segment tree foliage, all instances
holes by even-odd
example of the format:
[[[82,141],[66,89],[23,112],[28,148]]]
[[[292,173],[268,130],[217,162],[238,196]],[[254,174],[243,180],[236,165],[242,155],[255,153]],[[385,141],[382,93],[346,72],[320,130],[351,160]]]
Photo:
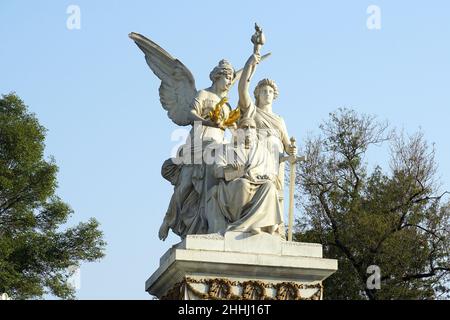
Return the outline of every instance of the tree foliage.
[[[82,261],[94,261],[103,257],[105,243],[102,239],[102,232],[98,229],[99,223],[94,219],[63,230],[62,227],[73,213],[69,205],[63,202],[55,193],[57,186],[56,176],[58,169],[53,159],[44,159],[44,142],[46,130],[30,112],[18,96],[14,94],[7,94],[0,99],[0,293],[5,292],[15,299],[39,298],[49,293],[62,298],[74,298],[75,289],[67,283],[74,267],[79,266]]]
[[[431,299],[445,297],[448,293],[448,283],[450,270],[449,255],[450,241],[449,232],[450,203],[444,199],[447,192],[439,192],[440,186],[437,178],[434,148],[429,146],[421,131],[410,136],[390,130],[388,125],[380,122],[373,116],[359,115],[355,111],[344,108],[330,114],[330,118],[320,126],[321,135],[307,139],[303,151],[307,157],[307,161],[299,165],[297,172],[297,205],[303,214],[297,222],[296,240],[323,243],[325,257],[338,259],[339,270],[324,282],[326,299]],[[389,169],[383,170],[379,165],[369,172],[365,157],[370,146],[388,144],[390,148]],[[367,288],[367,268],[372,265],[379,266],[381,273],[380,290]]]

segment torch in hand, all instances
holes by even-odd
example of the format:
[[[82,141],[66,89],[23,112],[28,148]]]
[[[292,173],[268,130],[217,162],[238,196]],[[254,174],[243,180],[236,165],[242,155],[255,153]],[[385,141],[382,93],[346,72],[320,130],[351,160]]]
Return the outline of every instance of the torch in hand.
[[[265,36],[261,28],[255,22],[255,33],[252,35],[251,40],[254,46],[253,51],[254,54],[260,54],[260,50],[266,41]],[[249,82],[255,70],[255,69],[254,65],[251,70],[250,75],[247,80]]]
[[[251,40],[254,46],[254,54],[259,54],[260,49],[265,42],[266,41],[265,36],[261,28],[255,22],[255,33],[252,35]]]

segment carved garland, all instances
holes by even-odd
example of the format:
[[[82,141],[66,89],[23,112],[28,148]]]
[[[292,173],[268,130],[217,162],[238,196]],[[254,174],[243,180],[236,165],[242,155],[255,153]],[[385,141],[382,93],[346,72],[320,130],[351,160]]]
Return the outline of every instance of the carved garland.
[[[315,284],[299,284],[292,282],[285,282],[274,284],[266,283],[259,281],[250,280],[250,281],[239,282],[221,278],[207,279],[194,279],[186,277],[180,282],[179,282],[160,299],[163,300],[179,300],[183,299],[185,290],[193,293],[197,298],[205,300],[320,300],[323,288],[321,283]],[[313,295],[308,298],[301,297],[300,289],[317,289]],[[195,289],[191,284],[205,284],[208,288],[208,292],[204,293]],[[242,287],[242,295],[236,295],[232,293],[231,286],[238,286]],[[275,298],[266,295],[266,288],[271,288],[276,290],[276,294]]]

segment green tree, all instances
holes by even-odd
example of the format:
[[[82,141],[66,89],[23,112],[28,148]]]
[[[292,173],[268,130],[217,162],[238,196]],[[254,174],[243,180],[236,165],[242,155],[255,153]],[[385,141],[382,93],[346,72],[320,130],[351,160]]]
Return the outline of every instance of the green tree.
[[[326,299],[432,299],[448,297],[448,285],[450,270],[449,256],[450,240],[450,203],[444,199],[447,192],[439,193],[440,186],[437,178],[434,148],[428,145],[421,132],[409,136],[390,130],[388,125],[380,122],[373,116],[361,115],[350,109],[340,109],[320,126],[321,132],[318,136],[307,138],[302,152],[307,155],[307,162],[298,165],[297,184],[297,206],[301,213],[296,225],[296,240],[323,243],[325,257],[338,259],[339,270],[324,282]],[[390,146],[390,156],[389,169],[383,171],[379,165],[370,171],[366,162],[367,150],[374,145]],[[372,265],[378,266],[380,270],[380,290],[366,285],[370,274],[366,268]]]
[[[72,267],[79,266],[82,261],[94,261],[103,258],[105,243],[102,239],[102,233],[98,228],[98,222],[94,219],[63,230],[63,226],[74,211],[55,194],[57,183],[56,176],[58,168],[53,159],[44,160],[44,142],[46,129],[40,125],[35,116],[29,112],[21,99],[15,93],[1,96],[0,103],[0,293],[6,292],[14,299],[40,298],[47,293],[63,298],[74,298],[75,290],[68,282]]]

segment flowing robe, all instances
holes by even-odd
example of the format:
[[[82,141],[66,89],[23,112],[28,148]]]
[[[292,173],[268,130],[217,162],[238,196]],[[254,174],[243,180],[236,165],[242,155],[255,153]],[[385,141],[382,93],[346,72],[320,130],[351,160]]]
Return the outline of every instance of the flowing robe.
[[[186,142],[180,149],[176,159],[169,159],[164,162],[162,169],[162,176],[168,180],[175,186],[165,218],[164,218],[173,232],[183,238],[189,234],[202,234],[207,233],[208,228],[206,214],[207,191],[218,182],[212,173],[211,166],[204,161],[204,150],[211,144],[222,144],[224,141],[224,130],[218,128],[205,126],[196,126],[194,125]],[[192,103],[191,108],[196,114],[206,119],[209,117],[209,113],[221,99],[218,96],[206,90],[200,90]],[[222,112],[225,118],[231,109],[228,105],[224,105]]]
[[[278,146],[280,153],[281,153],[289,147],[290,142],[286,126],[283,118],[272,112],[268,112],[263,110],[259,108],[252,102],[250,105],[243,109],[243,113],[242,117],[254,118],[258,132],[258,138],[261,140],[268,138],[274,145]]]
[[[219,183],[210,190],[207,209],[208,215],[208,233],[223,233],[227,231],[234,231],[251,232],[256,229],[263,230],[275,226],[279,226],[282,222],[282,212],[278,198],[277,178],[278,174],[278,168],[274,162],[273,150],[268,150],[271,146],[265,141],[256,140],[247,150],[242,143],[236,147],[232,144],[225,145],[223,154],[216,155],[216,164],[213,173],[219,178],[224,178],[224,171],[229,163],[239,163],[244,169],[243,176],[227,181],[221,179]]]
[[[265,140],[271,145],[268,149],[278,150],[280,157],[287,150],[290,145],[290,141],[286,126],[283,118],[272,112],[265,111],[257,107],[254,103],[251,103],[246,107],[241,108],[242,113],[242,117],[249,117],[254,119],[256,124],[258,135],[258,139],[262,141]],[[283,212],[284,202],[284,183],[285,163],[279,163],[279,159],[277,156],[274,162],[278,161],[279,166],[277,182],[278,194],[281,209]],[[284,232],[281,232],[282,237],[285,237]]]

